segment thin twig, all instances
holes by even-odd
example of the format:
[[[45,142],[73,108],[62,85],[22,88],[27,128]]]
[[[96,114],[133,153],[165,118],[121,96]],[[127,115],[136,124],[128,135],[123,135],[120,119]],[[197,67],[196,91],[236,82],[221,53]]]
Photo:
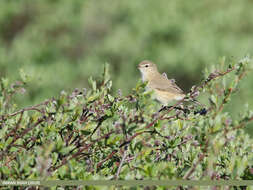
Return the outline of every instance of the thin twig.
[[[116,174],[115,179],[118,179],[120,174],[120,172],[122,168],[122,167],[127,155],[127,146],[125,150],[124,149],[123,157],[122,158],[119,166]]]
[[[196,168],[203,159],[205,156],[204,154],[200,154],[198,159],[196,163],[194,163],[192,168],[187,172],[183,178],[184,179],[189,179],[190,177],[196,169]]]
[[[107,138],[116,131],[112,131],[95,140],[89,144],[82,147],[75,153],[69,158],[65,157],[62,161],[61,164],[55,167],[51,167],[47,170],[51,172],[56,170],[58,169],[67,163],[68,161],[77,157],[84,151],[91,147],[92,145],[101,140]]]
[[[113,151],[104,159],[97,164],[97,168],[101,167],[103,163],[107,161],[108,160],[113,157],[113,155],[117,153],[119,151],[115,150]]]
[[[39,118],[36,123],[34,123],[31,127],[26,129],[19,135],[14,137],[10,144],[7,146],[5,150],[7,151],[13,144],[17,140],[22,137],[30,131],[41,123],[45,120],[44,116],[43,118]]]
[[[8,138],[8,137],[12,135],[13,134],[15,134],[15,131],[17,136],[17,131],[20,126],[21,120],[22,122],[23,114],[25,112],[21,112],[20,117],[15,127],[10,133],[6,135],[5,140],[6,142]]]
[[[203,152],[204,153],[199,154],[199,157],[196,163],[194,163],[192,167],[183,177],[183,179],[189,179],[190,177],[196,169],[196,168],[204,158],[206,156],[205,154],[207,151],[208,146],[209,142],[208,138],[207,140],[206,138],[205,146]]]
[[[253,121],[253,116],[251,117],[246,121],[242,122],[238,125],[232,128],[232,130],[240,129],[241,128],[245,127],[245,125],[252,121]]]
[[[41,113],[42,111],[41,110],[36,107],[38,106],[34,106],[30,107],[24,108],[18,111],[8,115],[6,116],[9,117],[14,116],[19,114],[25,111],[33,111],[31,110],[36,111],[37,111]]]
[[[2,115],[0,117],[0,121],[7,117],[11,117],[19,114],[25,111],[37,111],[41,113],[42,113],[42,110],[41,110],[37,108],[43,105],[47,105],[51,100],[52,99],[48,100],[47,100],[43,102],[36,105],[24,108],[15,112],[10,114]]]

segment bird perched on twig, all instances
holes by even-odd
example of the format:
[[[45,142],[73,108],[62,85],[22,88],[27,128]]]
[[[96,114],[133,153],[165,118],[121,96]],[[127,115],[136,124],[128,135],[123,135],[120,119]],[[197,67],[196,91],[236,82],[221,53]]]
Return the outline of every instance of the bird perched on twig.
[[[168,79],[166,74],[165,73],[161,74],[159,72],[156,65],[150,61],[146,60],[143,60],[138,66],[139,69],[142,75],[142,80],[143,82],[148,81],[147,86],[148,90],[153,90],[154,92],[155,98],[164,105],[167,105],[170,101],[175,100],[182,100],[185,96],[184,92],[177,86],[174,79]]]

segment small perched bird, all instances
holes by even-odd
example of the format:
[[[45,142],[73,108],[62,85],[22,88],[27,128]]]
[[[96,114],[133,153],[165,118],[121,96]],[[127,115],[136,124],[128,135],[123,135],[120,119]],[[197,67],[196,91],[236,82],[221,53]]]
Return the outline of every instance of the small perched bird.
[[[153,90],[154,92],[155,98],[164,105],[167,105],[170,101],[175,100],[182,100],[185,96],[185,95],[181,89],[177,86],[174,79],[168,79],[166,73],[160,74],[158,70],[156,65],[150,61],[146,60],[143,60],[138,66],[139,69],[142,75],[142,80],[143,82],[148,81],[147,86],[148,90]]]

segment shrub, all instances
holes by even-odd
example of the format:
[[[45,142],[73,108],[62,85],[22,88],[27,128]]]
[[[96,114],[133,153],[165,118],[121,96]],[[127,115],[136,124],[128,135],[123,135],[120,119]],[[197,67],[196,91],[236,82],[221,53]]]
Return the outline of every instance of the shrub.
[[[110,92],[112,85],[106,63],[102,78],[96,82],[90,77],[89,82],[91,86],[90,90],[82,90],[76,89],[71,95],[63,91],[57,98],[49,99],[39,104],[16,111],[16,107],[12,100],[13,95],[24,91],[26,77],[24,73],[21,81],[11,84],[5,79],[1,79],[0,104],[1,111],[0,122],[0,179],[132,179],[241,179],[253,179],[253,140],[244,132],[244,128],[253,118],[253,112],[247,109],[238,111],[238,118],[232,118],[229,112],[224,112],[223,107],[232,103],[231,96],[238,91],[238,84],[249,69],[250,59],[246,57],[237,63],[226,63],[225,60],[209,73],[206,70],[206,78],[199,86],[194,86],[183,101],[177,102],[172,106],[159,111],[160,105],[155,101],[151,99],[152,92],[145,92],[145,84],[139,82],[128,96],[122,96],[120,91],[115,96]],[[209,103],[203,107],[192,103],[194,99],[201,95],[208,99]]]

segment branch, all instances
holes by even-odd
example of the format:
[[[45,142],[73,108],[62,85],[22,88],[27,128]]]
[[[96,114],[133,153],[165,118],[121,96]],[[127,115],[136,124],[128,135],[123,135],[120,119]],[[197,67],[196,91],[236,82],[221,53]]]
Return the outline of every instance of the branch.
[[[240,124],[232,128],[232,130],[240,129],[241,128],[245,127],[245,125],[252,121],[253,121],[253,116],[252,116],[249,118],[247,119],[249,120],[241,122]]]
[[[204,158],[206,156],[204,154],[200,154],[199,157],[199,158],[196,163],[194,163],[192,168],[187,172],[189,173],[186,173],[183,177],[183,179],[189,179],[189,178],[193,173],[196,169],[196,168],[199,164]]]
[[[51,100],[47,100],[43,102],[33,106],[27,107],[13,113],[5,115],[1,115],[0,117],[0,121],[4,120],[7,116],[7,118],[10,117],[15,116],[25,111],[30,111],[34,110],[32,111],[37,111],[41,113],[42,113],[42,110],[41,110],[37,108],[43,105],[47,105]]]
[[[12,135],[13,133],[14,135],[16,131],[17,133],[17,131],[20,126],[21,121],[22,121],[24,111],[23,113],[22,111],[19,119],[17,123],[15,128],[13,130],[12,129],[10,133],[6,135],[5,140],[6,142],[8,138],[8,137]]]
[[[48,171],[52,172],[58,169],[67,163],[68,161],[77,157],[81,154],[82,154],[82,152],[86,150],[94,144],[99,141],[105,138],[107,138],[113,133],[115,132],[113,131],[110,132],[95,140],[91,143],[88,145],[86,145],[82,147],[74,154],[69,158],[65,157],[61,163],[61,164],[55,167],[53,167],[53,166],[48,169]]]
[[[125,150],[124,149],[123,157],[122,158],[119,166],[115,177],[116,181],[119,177],[120,173],[122,167],[127,155],[127,146]]]
[[[44,116],[43,118],[39,118],[36,123],[34,123],[31,127],[26,129],[19,135],[14,137],[10,144],[6,147],[5,151],[7,151],[11,146],[14,142],[17,142],[15,141],[22,137],[30,131],[41,123],[45,120]]]
[[[113,151],[104,159],[97,164],[97,169],[102,166],[102,164],[108,160],[113,157],[113,155],[117,153],[119,151],[115,150]]]

